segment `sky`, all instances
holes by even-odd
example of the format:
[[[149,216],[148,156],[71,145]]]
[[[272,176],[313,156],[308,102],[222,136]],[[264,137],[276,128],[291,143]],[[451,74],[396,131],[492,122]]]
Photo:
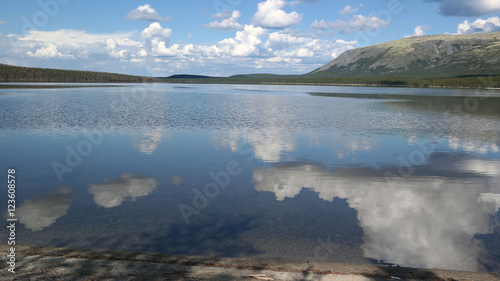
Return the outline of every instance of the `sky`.
[[[413,36],[444,34],[465,34],[500,31],[500,0],[256,0],[186,0],[182,1],[132,0],[113,1],[39,0],[35,1],[3,1],[0,11],[0,63],[22,66],[114,72],[128,74],[161,77],[176,74],[194,74],[218,76],[253,73],[298,74],[307,73],[327,63],[349,49],[366,46]]]

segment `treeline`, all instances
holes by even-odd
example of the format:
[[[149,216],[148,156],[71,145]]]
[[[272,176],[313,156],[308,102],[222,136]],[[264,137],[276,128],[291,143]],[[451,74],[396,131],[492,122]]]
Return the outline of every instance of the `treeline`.
[[[157,79],[150,77],[136,76],[112,73],[88,71],[61,70],[57,69],[22,67],[0,64],[0,82],[51,82],[100,83],[130,83],[153,82]]]
[[[358,78],[309,78],[297,76],[289,77],[284,75],[280,77],[265,78],[245,77],[209,78],[183,79],[175,78],[158,78],[158,82],[177,83],[197,83],[230,84],[282,84],[321,85],[354,85],[377,86],[423,87],[439,87],[462,88],[500,88],[500,75],[494,76],[485,76],[481,75],[475,76],[435,77],[380,77]]]
[[[0,82],[50,82],[103,83],[138,83],[151,82],[217,84],[265,84],[336,85],[392,86],[409,87],[439,87],[462,88],[500,88],[500,75],[472,75],[429,77],[418,76],[376,77],[360,77],[356,78],[348,77],[309,77],[302,75],[281,75],[261,74],[239,75],[228,77],[213,77],[194,75],[179,75],[166,78],[158,78],[138,76],[101,72],[51,69],[13,66],[0,64]]]

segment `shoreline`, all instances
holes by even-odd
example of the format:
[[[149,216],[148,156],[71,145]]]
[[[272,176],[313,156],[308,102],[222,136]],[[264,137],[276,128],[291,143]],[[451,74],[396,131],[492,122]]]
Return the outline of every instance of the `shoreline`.
[[[426,88],[431,89],[457,89],[480,90],[490,90],[495,91],[500,90],[500,88],[492,87],[477,87],[455,86],[434,86],[436,85],[424,86],[398,85],[370,84],[331,83],[315,83],[299,82],[295,83],[291,82],[251,82],[253,81],[223,82],[197,81],[160,81],[156,82],[144,82],[144,84],[205,84],[228,85],[274,85],[307,86],[325,86],[348,87],[384,87],[395,88],[418,89],[422,89]],[[101,87],[126,87],[126,85],[111,85],[114,84],[141,84],[141,82],[109,82],[105,83],[83,82],[4,82],[10,84],[0,84],[0,89],[46,89],[69,88]],[[42,85],[44,84],[65,84],[63,85]],[[103,85],[94,85],[96,84],[105,84]],[[70,85],[72,84],[80,84],[78,85]],[[86,84],[93,84],[91,85],[84,85]]]
[[[16,273],[9,272],[5,269],[0,276],[2,280],[37,280],[41,279],[60,280],[118,279],[123,280],[254,280],[402,280],[500,280],[500,275],[495,273],[421,269],[400,267],[316,262],[292,262],[245,258],[228,258],[193,256],[181,256],[151,253],[98,250],[83,250],[67,248],[24,246],[16,246]],[[0,248],[2,255],[1,259],[5,267],[10,246],[2,245]]]

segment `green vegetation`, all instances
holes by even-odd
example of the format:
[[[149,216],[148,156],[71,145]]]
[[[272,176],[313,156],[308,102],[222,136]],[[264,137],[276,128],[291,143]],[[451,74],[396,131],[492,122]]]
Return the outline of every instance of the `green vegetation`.
[[[0,64],[0,82],[60,82],[89,83],[116,83],[114,82],[125,83],[154,82],[155,78],[119,74],[102,72],[63,70],[53,69],[22,67]]]
[[[459,35],[435,35],[406,38],[370,46],[350,50],[343,53],[333,60],[322,67],[303,76],[312,78],[331,77],[354,77],[359,78],[396,77],[406,80],[410,77],[432,77],[447,78],[467,75],[472,76],[481,76],[500,75],[500,32]]]
[[[102,88],[103,87],[125,87],[122,85],[105,85],[85,84],[75,84],[71,85],[65,84],[64,85],[58,84],[50,84],[46,85],[42,84],[0,84],[0,89],[49,89],[70,88],[79,88],[98,87]]]
[[[159,78],[157,82],[178,83],[223,84],[279,84],[292,85],[296,84],[301,85],[350,85],[373,86],[388,86],[411,87],[439,87],[462,88],[500,88],[500,75],[494,76],[438,77],[388,77],[350,78],[345,78],[341,77],[333,78],[312,78],[301,76],[285,76],[276,76],[269,78],[240,77],[216,78],[181,79],[169,78]]]

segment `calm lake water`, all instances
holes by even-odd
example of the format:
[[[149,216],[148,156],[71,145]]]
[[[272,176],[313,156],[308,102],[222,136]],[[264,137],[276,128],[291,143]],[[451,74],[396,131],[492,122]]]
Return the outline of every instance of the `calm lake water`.
[[[282,260],[396,264],[417,267],[500,272],[500,91],[468,90],[303,86],[146,84],[125,84],[120,87],[45,89],[0,89],[0,170],[6,178],[8,168],[16,168],[17,194],[17,244],[143,251],[176,254],[269,258]],[[0,199],[6,203],[8,189],[4,187]]]

